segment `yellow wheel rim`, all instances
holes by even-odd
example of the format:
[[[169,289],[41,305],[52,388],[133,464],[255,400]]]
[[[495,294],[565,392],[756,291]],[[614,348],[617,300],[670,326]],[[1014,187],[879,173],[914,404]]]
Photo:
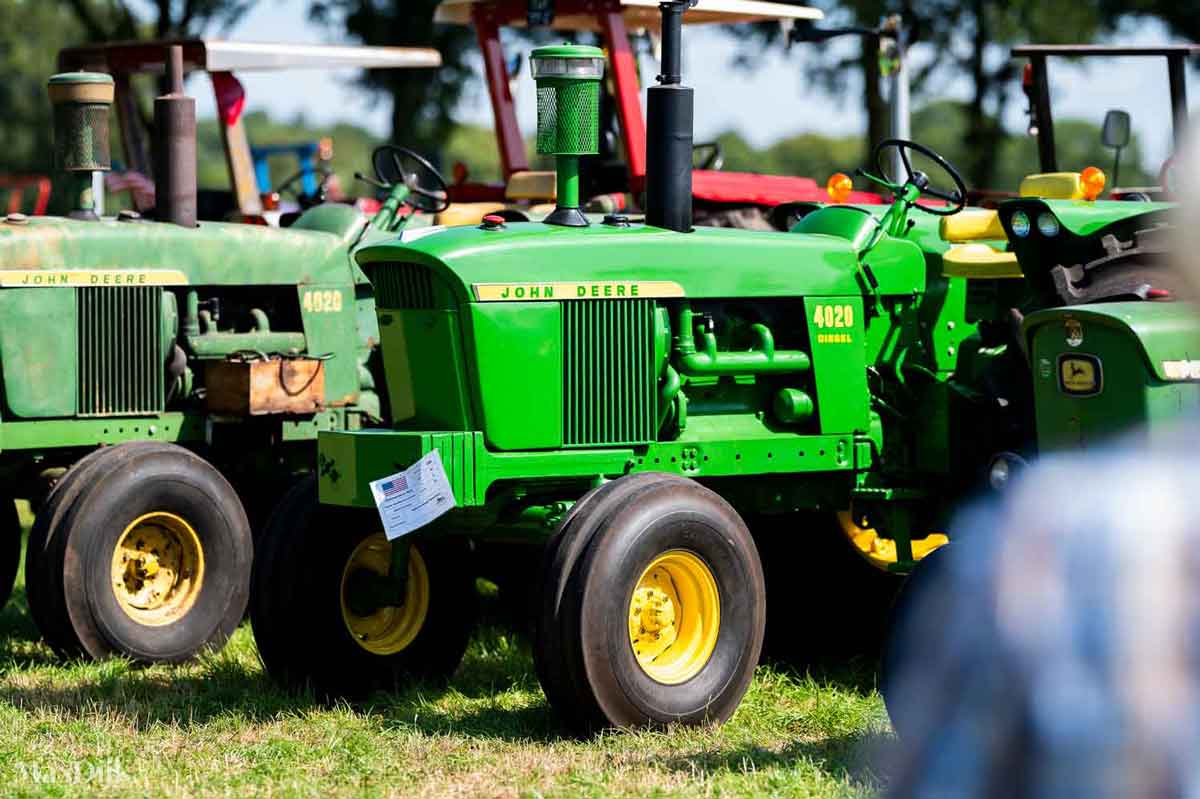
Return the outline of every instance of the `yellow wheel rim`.
[[[708,662],[715,648],[720,628],[720,600],[716,581],[709,567],[699,556],[685,550],[671,550],[657,557],[643,572],[632,594],[628,617],[630,642],[639,664],[645,673],[657,682],[670,685],[682,683],[697,675]]]
[[[195,604],[202,588],[205,568],[203,548],[193,527],[181,517],[167,512],[152,512],[139,517],[128,525],[118,540],[112,556],[111,573],[114,594],[121,609],[137,623],[148,626],[163,626],[176,622],[188,613]]]
[[[870,524],[864,519],[857,519],[853,511],[839,511],[838,520],[843,532],[858,552],[873,565],[883,570],[887,570],[888,566],[896,563],[898,559],[896,541],[885,537],[873,528],[860,526],[860,522]],[[920,539],[913,539],[911,543],[914,561],[919,561],[935,550],[949,542],[949,537],[941,533],[931,533]]]
[[[347,600],[348,583],[352,574],[359,569],[365,569],[381,576],[388,575],[391,564],[391,544],[383,533],[379,532],[363,540],[351,554],[344,568],[341,584],[341,607],[343,620],[354,639],[362,648],[373,654],[383,656],[396,654],[409,646],[423,627],[429,608],[430,587],[427,566],[415,545],[410,547],[406,592],[403,604],[398,607],[382,607],[365,616],[358,616],[351,610]]]

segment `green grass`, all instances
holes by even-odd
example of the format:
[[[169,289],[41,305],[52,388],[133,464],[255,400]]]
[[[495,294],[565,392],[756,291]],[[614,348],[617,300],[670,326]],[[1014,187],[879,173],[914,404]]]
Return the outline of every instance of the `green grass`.
[[[880,784],[870,765],[872,750],[890,743],[885,714],[867,668],[844,667],[803,675],[762,667],[734,719],[724,727],[608,734],[584,742],[562,736],[539,688],[526,642],[491,622],[477,635],[458,674],[447,689],[416,687],[402,694],[377,695],[370,704],[325,706],[278,691],[263,674],[248,625],[243,625],[225,650],[183,667],[138,667],[126,662],[60,663],[37,638],[21,589],[0,616],[0,795],[22,797],[99,795],[116,797],[667,796],[753,796],[832,797],[873,795]]]

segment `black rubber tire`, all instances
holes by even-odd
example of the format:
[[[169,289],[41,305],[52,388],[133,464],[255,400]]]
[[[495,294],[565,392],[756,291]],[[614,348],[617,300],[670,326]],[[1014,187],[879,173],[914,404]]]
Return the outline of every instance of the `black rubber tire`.
[[[415,681],[443,682],[449,679],[462,661],[477,619],[478,597],[466,545],[417,537],[413,541],[429,573],[430,604],[424,624],[410,645],[395,654],[379,655],[368,651],[356,641],[341,615],[341,587],[344,568],[357,545],[381,528],[375,512],[322,507],[318,504],[316,479],[309,477],[293,488],[279,505],[264,533],[260,557],[256,560],[250,618],[264,667],[273,680],[293,691],[310,690],[319,700],[361,699],[378,690],[393,690]]]
[[[157,442],[131,442],[117,447],[105,447],[94,450],[75,462],[53,486],[35,517],[26,546],[25,561],[25,582],[26,596],[34,622],[46,643],[57,652],[65,652],[71,638],[63,594],[61,561],[50,554],[51,541],[55,540],[54,533],[66,512],[84,486],[91,483],[98,472],[93,471],[95,466],[107,462],[119,451],[124,457],[133,452],[166,449],[168,444]]]
[[[573,717],[573,709],[586,701],[586,696],[571,679],[565,649],[560,645],[563,628],[561,611],[564,593],[574,565],[610,511],[630,501],[640,488],[651,486],[663,481],[683,479],[659,473],[640,473],[606,483],[590,491],[574,504],[560,522],[544,550],[539,579],[541,597],[533,631],[533,651],[535,670],[548,701],[572,728],[583,728],[585,721]]]
[[[939,632],[946,628],[952,608],[950,601],[939,601],[938,594],[948,587],[948,565],[953,549],[947,545],[935,550],[922,559],[904,582],[890,610],[877,679],[893,728],[901,739],[910,739],[929,720],[933,700],[941,692],[938,687],[919,682],[924,676],[919,653],[922,646],[929,646],[939,640]]]
[[[662,474],[656,479],[622,478],[575,516],[559,551],[572,550],[573,538],[587,538],[576,558],[562,557],[568,573],[559,603],[557,625],[544,627],[538,646],[545,649],[547,662],[558,660],[567,667],[556,688],[546,693],[567,724],[581,734],[606,728],[656,726],[671,723],[696,724],[725,722],[732,714],[749,686],[760,654],[766,613],[765,582],[754,540],[736,511],[715,493],[687,479]],[[699,556],[710,569],[720,595],[721,623],[714,651],[700,672],[684,682],[670,686],[653,680],[638,663],[629,642],[629,602],[640,575],[659,554],[680,548]],[[550,591],[560,581],[551,573],[544,586]]]
[[[10,497],[0,497],[0,549],[0,608],[3,608],[11,597],[21,559],[22,531],[14,500]]]
[[[100,658],[117,653],[146,663],[183,662],[204,650],[220,649],[236,628],[247,602],[253,550],[249,526],[237,493],[214,467],[190,451],[174,445],[144,446],[121,445],[110,449],[88,465],[63,495],[58,517],[49,529],[43,557],[54,574],[61,570],[61,606],[57,595],[45,607],[55,615],[46,622],[60,639],[48,639],[61,656]],[[175,622],[156,626],[143,625],[123,611],[111,586],[111,558],[122,533],[138,516],[155,511],[170,512],[189,522],[199,539],[205,563],[205,578],[192,608]]]
[[[752,517],[747,519],[763,558],[768,594],[768,613],[764,658],[803,668],[833,659],[863,656],[873,659],[880,654],[890,608],[905,578],[880,570],[853,548],[833,514],[814,512]],[[796,618],[804,616],[803,630],[797,629]],[[795,578],[802,571],[803,579]]]

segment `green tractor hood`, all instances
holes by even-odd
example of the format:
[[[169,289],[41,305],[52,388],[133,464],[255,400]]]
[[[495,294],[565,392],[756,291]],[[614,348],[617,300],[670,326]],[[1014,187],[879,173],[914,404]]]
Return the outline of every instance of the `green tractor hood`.
[[[57,285],[114,285],[133,283],[228,285],[317,283],[346,279],[348,243],[336,234],[311,230],[283,230],[242,224],[204,223],[192,230],[169,224],[137,220],[78,221],[62,218],[38,217],[19,222],[0,221],[0,287],[31,287]],[[297,276],[297,265],[307,265],[307,271]]]
[[[604,224],[581,228],[556,227],[538,223],[512,223],[492,230],[484,227],[435,228],[408,232],[389,242],[361,247],[355,258],[371,273],[373,264],[418,264],[428,268],[448,287],[457,303],[488,299],[555,299],[592,296],[591,291],[636,291],[638,285],[652,284],[658,296],[717,297],[757,297],[788,296],[802,283],[808,296],[860,294],[856,255],[850,243],[833,237],[698,227],[685,234],[642,225],[622,226]],[[546,286],[559,293],[545,296]]]

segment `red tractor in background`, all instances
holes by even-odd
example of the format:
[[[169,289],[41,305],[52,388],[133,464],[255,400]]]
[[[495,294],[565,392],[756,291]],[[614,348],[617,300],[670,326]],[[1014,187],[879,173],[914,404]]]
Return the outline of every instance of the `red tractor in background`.
[[[456,222],[467,224],[505,208],[508,203],[554,203],[555,173],[531,170],[527,146],[519,126],[500,34],[503,28],[541,28],[559,32],[596,34],[607,57],[607,78],[602,105],[601,154],[583,164],[584,196],[638,196],[644,191],[646,175],[646,125],[641,98],[642,85],[631,35],[647,33],[654,42],[659,35],[658,0],[556,0],[553,4],[531,0],[444,0],[435,13],[437,23],[472,25],[479,41],[493,114],[504,182],[496,185],[460,181],[451,187]],[[783,203],[830,200],[824,186],[811,178],[721,171],[722,157],[717,143],[696,145],[698,167],[693,174],[693,193],[698,224],[770,228],[766,214]],[[750,0],[708,0],[685,15],[685,25],[736,24],[776,21],[787,25],[817,21],[824,15],[816,8]],[[874,193],[854,192],[842,201],[863,204],[879,204],[882,199]]]

